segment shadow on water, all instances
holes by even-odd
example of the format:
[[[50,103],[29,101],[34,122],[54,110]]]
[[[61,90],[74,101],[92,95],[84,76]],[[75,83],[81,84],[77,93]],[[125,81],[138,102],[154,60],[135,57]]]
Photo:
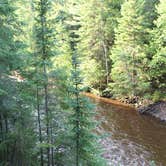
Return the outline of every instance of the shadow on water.
[[[103,133],[110,133],[110,137],[104,138],[101,142],[105,151],[104,157],[108,160],[109,165],[118,166],[116,165],[123,166],[149,166],[151,161],[155,162],[157,166],[166,166],[166,125],[151,117],[143,115],[141,115],[134,110],[123,108],[124,107],[112,104],[108,104],[98,100],[92,99],[92,101],[96,104],[96,108],[99,113],[101,122],[101,127],[100,125],[99,131]]]

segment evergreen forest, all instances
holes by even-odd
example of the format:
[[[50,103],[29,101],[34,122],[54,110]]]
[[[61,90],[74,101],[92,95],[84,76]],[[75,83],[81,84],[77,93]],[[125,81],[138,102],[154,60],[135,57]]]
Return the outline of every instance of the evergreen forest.
[[[103,149],[100,142],[102,136],[96,132],[100,125],[100,120],[97,120],[98,114],[92,101],[85,97],[84,93],[89,92],[101,96],[124,102],[126,101],[137,106],[143,105],[148,102],[166,101],[166,0],[50,0],[0,0],[0,166],[108,166],[107,162],[103,156]]]

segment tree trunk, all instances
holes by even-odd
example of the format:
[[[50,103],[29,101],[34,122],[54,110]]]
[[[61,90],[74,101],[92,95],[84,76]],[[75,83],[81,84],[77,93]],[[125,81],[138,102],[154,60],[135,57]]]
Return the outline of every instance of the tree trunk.
[[[44,88],[45,103],[45,107],[46,117],[46,128],[47,140],[47,144],[49,145],[50,143],[50,133],[49,129],[50,127],[49,122],[49,118],[48,103],[48,87],[47,83],[45,83]],[[51,164],[50,159],[50,147],[48,146],[47,149],[47,154],[48,164],[46,165],[50,166],[50,162]],[[47,75],[46,66],[44,62],[44,74],[47,80]]]
[[[79,100],[78,87],[77,80],[75,86],[76,90],[75,94],[77,106],[76,113],[77,116],[76,119],[77,117],[76,122],[76,133],[77,131],[76,136],[76,166],[79,166],[79,148],[80,144],[79,146],[80,139],[80,135],[79,130],[80,132],[79,125],[79,117],[80,119],[79,115],[80,117],[79,113],[80,115],[79,110],[80,112],[79,108],[80,110],[79,105]],[[75,64],[75,73],[77,69],[77,64]]]
[[[37,100],[37,107],[38,119],[38,123],[39,135],[39,139],[41,145],[43,141],[42,140],[42,136],[41,121],[40,112],[39,97],[39,90],[37,85],[37,90],[36,94]],[[40,151],[40,160],[41,164],[39,165],[44,166],[43,153],[43,149],[41,146]]]
[[[50,131],[51,139],[51,145],[53,146],[54,143],[53,138],[53,123],[50,127]],[[51,147],[51,160],[52,166],[54,166],[54,147]]]
[[[133,49],[132,56],[132,67],[133,65],[132,74],[132,96],[133,98],[136,94],[135,86],[136,82],[136,70],[135,57],[135,52]]]
[[[45,6],[46,5],[44,0],[40,0],[41,6],[41,16],[40,20],[41,19],[42,37],[42,56],[44,65],[43,66],[43,73],[45,77],[44,90],[44,99],[45,103],[44,104],[46,116],[46,128],[47,140],[47,144],[49,145],[50,141],[48,140],[50,140],[49,135],[49,120],[48,103],[48,84],[46,65],[46,56],[47,58],[46,52],[45,37],[45,33],[44,29],[46,28],[46,18],[45,13],[46,15]],[[47,149],[47,162],[48,160],[47,166],[50,166],[50,147],[48,146]]]
[[[6,115],[5,120],[5,140],[7,140],[8,128],[8,120]],[[7,142],[6,145],[6,151],[5,158],[7,164],[8,162],[8,158],[9,160],[8,154],[9,156],[9,149],[8,151],[9,148]]]
[[[109,79],[109,72],[108,61],[107,52],[107,48],[103,40],[103,47],[104,55],[105,63],[106,77],[106,84],[108,87]]]
[[[1,137],[2,142],[4,138],[3,133],[3,117],[1,112],[0,117],[0,123],[1,135],[0,134]]]
[[[14,160],[16,149],[16,141],[15,139],[14,143],[11,153],[10,166],[16,165],[15,164],[15,160]]]
[[[0,143],[4,143],[3,142],[5,138],[4,137],[3,122],[3,118],[4,120],[3,115],[1,112],[0,117],[0,125],[1,133],[0,134],[1,138],[0,141],[1,139]],[[4,160],[4,152],[2,152],[0,158],[3,162]]]

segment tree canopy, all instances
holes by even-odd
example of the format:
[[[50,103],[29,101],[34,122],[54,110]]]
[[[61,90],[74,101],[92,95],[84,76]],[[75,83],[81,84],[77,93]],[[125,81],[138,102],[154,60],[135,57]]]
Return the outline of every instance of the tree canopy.
[[[140,103],[142,100],[157,101],[166,99],[166,0],[88,0],[90,1],[82,0],[38,0],[24,1],[1,0],[0,5],[0,165],[5,166],[61,166],[65,165],[70,166],[98,166],[107,165],[103,158],[102,149],[99,145],[100,137],[96,132],[98,123],[96,122],[97,113],[91,103],[83,94],[87,91],[115,99],[134,99],[134,103]]]

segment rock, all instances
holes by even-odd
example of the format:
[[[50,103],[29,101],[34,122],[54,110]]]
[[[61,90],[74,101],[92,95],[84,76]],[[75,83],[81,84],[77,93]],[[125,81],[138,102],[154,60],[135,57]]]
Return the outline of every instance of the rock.
[[[143,107],[142,107],[138,109],[139,113],[143,114],[147,114],[152,115],[152,116],[157,118],[161,120],[162,121],[166,121],[166,101],[159,101],[152,104],[147,105],[149,106]]]
[[[103,91],[102,92],[101,97],[112,98],[113,96],[113,95],[111,91],[112,90],[106,89]]]

